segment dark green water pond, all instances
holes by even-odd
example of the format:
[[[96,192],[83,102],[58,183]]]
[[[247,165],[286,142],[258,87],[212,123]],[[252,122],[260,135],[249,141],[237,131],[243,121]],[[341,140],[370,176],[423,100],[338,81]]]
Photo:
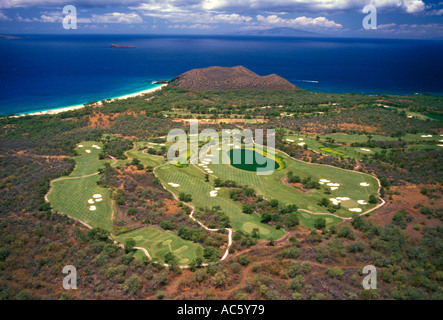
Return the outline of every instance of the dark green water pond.
[[[249,149],[233,149],[229,151],[230,160],[232,165],[236,168],[248,171],[257,171],[257,168],[264,168],[277,169],[280,167],[278,163],[266,157],[261,154]]]

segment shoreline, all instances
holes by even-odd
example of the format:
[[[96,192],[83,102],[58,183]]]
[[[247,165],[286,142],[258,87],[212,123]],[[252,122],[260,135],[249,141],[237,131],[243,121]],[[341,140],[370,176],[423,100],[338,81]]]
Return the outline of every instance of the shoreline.
[[[65,107],[61,107],[42,111],[30,112],[9,116],[9,118],[17,118],[26,116],[47,115],[53,115],[69,111],[79,110],[85,107],[85,104],[81,104],[77,105],[69,106]],[[124,95],[106,99],[101,100],[96,103],[96,105],[102,106],[104,101],[110,101],[110,102],[118,100],[125,100],[127,99],[145,95],[151,93],[161,90],[161,89],[168,84],[161,84],[156,87]]]

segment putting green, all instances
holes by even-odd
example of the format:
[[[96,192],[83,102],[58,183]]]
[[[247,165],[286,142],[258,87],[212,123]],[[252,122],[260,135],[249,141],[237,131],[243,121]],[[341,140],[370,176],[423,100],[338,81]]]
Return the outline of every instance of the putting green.
[[[262,235],[267,235],[271,232],[267,229],[262,227],[262,226],[255,223],[249,222],[247,222],[243,224],[242,229],[248,233],[252,233],[255,228],[257,228]]]
[[[203,258],[203,250],[202,246],[193,242],[182,239],[173,233],[156,227],[145,227],[140,229],[129,232],[116,236],[117,241],[124,244],[129,239],[134,239],[137,247],[145,248],[149,253],[153,259],[164,262],[164,257],[168,252],[172,252],[177,258],[177,263],[180,265],[187,265],[198,257]]]

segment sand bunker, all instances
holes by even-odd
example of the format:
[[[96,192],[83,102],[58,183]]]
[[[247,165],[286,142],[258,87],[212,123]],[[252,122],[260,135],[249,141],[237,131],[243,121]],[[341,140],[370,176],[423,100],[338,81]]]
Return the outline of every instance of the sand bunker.
[[[175,183],[170,182],[167,184],[175,188],[181,186],[179,184],[175,184]]]
[[[235,146],[235,149],[240,149],[240,146]]]
[[[364,200],[358,200],[357,202],[360,204],[365,205],[368,203]]]
[[[301,141],[305,140],[303,138],[299,138],[300,142]]]
[[[338,187],[331,187],[332,192],[333,191],[338,189]]]
[[[102,198],[102,195],[100,194],[94,194],[92,197],[96,199],[98,198]]]
[[[318,181],[326,183],[332,182],[329,180],[325,179],[321,179]]]
[[[99,202],[102,201],[102,198],[97,198],[99,199],[95,199],[95,202]]]
[[[361,150],[367,152],[371,152],[371,150],[366,148],[360,148]]]
[[[294,140],[290,139],[286,139],[286,141],[290,142],[294,142]]]
[[[334,187],[338,187],[341,185],[337,183],[327,183],[327,186]]]
[[[360,208],[350,208],[349,211],[356,212],[362,212],[362,209]]]
[[[88,202],[89,204],[93,204],[94,202],[94,200],[93,199],[89,199]]]
[[[421,135],[422,138],[431,138],[434,136],[430,135]]]
[[[215,190],[220,190],[221,188],[220,187],[216,187]]]
[[[82,145],[78,145],[79,148],[82,148],[84,146]]]
[[[204,163],[199,163],[198,166],[204,166]]]
[[[307,143],[302,142],[297,144],[300,146],[303,146]]]
[[[210,154],[211,155],[206,155],[209,157],[214,157],[214,155]]]
[[[96,145],[93,145],[92,147],[97,149],[101,149],[102,148]]]
[[[212,174],[214,172],[212,170],[208,170],[207,172]]]
[[[366,187],[370,185],[371,184],[369,184],[365,182],[361,183],[360,182],[360,186],[362,186]]]
[[[229,146],[233,146],[235,144],[231,143],[229,144],[227,145]]]
[[[436,146],[443,147],[443,144],[439,144]]]
[[[330,201],[335,205],[339,205],[337,204],[341,203],[341,201],[335,198],[330,198]]]
[[[90,206],[89,209],[91,211],[95,211],[96,210],[96,206]]]
[[[84,151],[87,153],[91,153],[91,150],[88,149]]]
[[[347,201],[351,199],[348,197],[337,197],[336,199],[343,201]]]
[[[216,197],[217,196],[217,192],[219,191],[216,190],[214,190],[210,192],[210,196],[212,197]]]
[[[216,149],[219,151],[222,150],[220,147]]]

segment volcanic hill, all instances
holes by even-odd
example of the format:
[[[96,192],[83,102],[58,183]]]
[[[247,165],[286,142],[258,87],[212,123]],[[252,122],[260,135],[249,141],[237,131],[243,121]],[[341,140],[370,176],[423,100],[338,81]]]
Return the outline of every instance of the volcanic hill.
[[[186,89],[194,91],[227,90],[297,90],[300,89],[283,78],[275,74],[264,76],[260,76],[253,72],[242,66],[230,67],[224,67],[215,66],[207,68],[191,70],[179,76],[170,82],[174,85]]]

